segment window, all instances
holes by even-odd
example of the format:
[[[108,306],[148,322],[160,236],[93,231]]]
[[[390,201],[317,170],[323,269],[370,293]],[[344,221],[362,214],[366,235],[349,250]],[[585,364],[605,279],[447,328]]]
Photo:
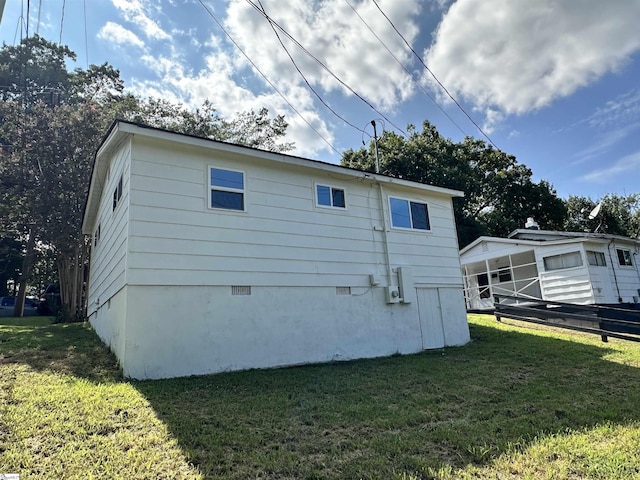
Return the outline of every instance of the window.
[[[588,264],[594,266],[606,266],[606,261],[604,253],[600,252],[592,251],[587,250],[586,252]]]
[[[316,188],[317,201],[317,205],[324,206],[334,207],[339,208],[346,208],[345,195],[345,191],[342,189],[331,187],[324,185],[317,185]]]
[[[630,250],[624,249],[616,249],[617,254],[619,263],[622,266],[632,266],[633,264]]]
[[[210,208],[214,208],[232,210],[245,210],[244,194],[244,172],[229,170],[209,167],[209,177],[210,197],[209,204]]]
[[[123,182],[123,178],[121,175],[120,178],[116,187],[114,190],[113,195],[113,202],[112,211],[116,211],[115,210],[120,202],[122,196]]]
[[[392,197],[389,200],[390,203],[391,221],[393,227],[426,230],[430,230],[430,225],[428,212],[428,208],[426,204]]]
[[[579,251],[563,254],[545,257],[543,259],[545,270],[548,271],[577,267],[582,265],[582,258]]]
[[[94,233],[94,247],[97,246],[100,240],[101,230],[101,224],[99,224],[95,232]]]
[[[499,282],[508,282],[512,280],[512,277],[510,268],[505,268],[507,269],[500,269],[498,272],[498,276]]]

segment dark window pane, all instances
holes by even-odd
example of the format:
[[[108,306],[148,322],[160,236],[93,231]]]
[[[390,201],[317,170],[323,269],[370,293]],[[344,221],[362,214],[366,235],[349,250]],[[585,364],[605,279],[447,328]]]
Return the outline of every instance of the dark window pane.
[[[413,227],[415,229],[429,230],[430,228],[427,205],[426,204],[418,203],[411,202],[411,211]]]
[[[211,207],[215,208],[219,208],[237,210],[244,210],[244,194],[235,192],[220,191],[216,190],[211,190]]]
[[[340,189],[332,189],[332,193],[333,205],[334,207],[338,207],[345,208],[345,197],[344,190]]]
[[[211,185],[214,186],[229,188],[240,189],[240,190],[244,189],[243,174],[242,172],[238,172],[213,168],[211,168],[210,171]]]
[[[317,200],[319,205],[331,206],[331,195],[330,188],[326,186],[317,185]]]
[[[390,204],[392,221],[392,225],[396,227],[411,228],[411,222],[409,208],[409,203],[408,201],[395,198],[390,198]]]

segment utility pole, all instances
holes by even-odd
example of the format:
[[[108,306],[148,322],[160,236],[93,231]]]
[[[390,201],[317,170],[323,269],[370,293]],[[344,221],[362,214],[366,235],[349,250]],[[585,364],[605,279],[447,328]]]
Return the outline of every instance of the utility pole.
[[[5,6],[6,0],[0,0],[0,23],[1,25],[3,14],[3,13]]]
[[[376,173],[380,173],[380,161],[379,157],[378,146],[377,144],[378,140],[375,120],[372,120],[371,123],[373,127],[374,133],[374,146],[376,161]]]

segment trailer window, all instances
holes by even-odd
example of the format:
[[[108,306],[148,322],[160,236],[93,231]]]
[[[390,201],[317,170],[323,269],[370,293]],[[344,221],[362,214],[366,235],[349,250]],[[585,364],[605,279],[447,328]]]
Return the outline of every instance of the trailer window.
[[[630,250],[622,249],[616,249],[619,262],[620,266],[633,266],[631,254]]]
[[[548,271],[577,267],[582,265],[582,258],[579,251],[575,251],[577,252],[573,252],[545,257],[543,259],[545,270]]]
[[[587,258],[589,265],[596,266],[606,266],[606,261],[604,253],[600,252],[593,251],[589,251],[587,250],[586,252]]]

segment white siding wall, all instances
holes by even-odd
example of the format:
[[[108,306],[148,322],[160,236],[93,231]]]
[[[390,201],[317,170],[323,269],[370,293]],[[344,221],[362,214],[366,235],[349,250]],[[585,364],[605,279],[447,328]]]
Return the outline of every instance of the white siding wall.
[[[632,255],[635,251],[634,246],[620,242],[615,242],[608,245],[606,255],[611,281],[616,303],[618,300],[618,291],[623,303],[630,303],[634,301],[634,296],[639,296],[640,282],[640,271],[638,265],[640,255]],[[620,266],[616,250],[617,248],[631,250],[633,266]],[[615,268],[615,277],[613,270]],[[616,280],[618,287],[616,289]]]
[[[583,247],[581,243],[564,245],[550,246],[541,246],[536,249],[536,260],[539,268],[542,297],[545,300],[581,304],[591,304],[595,302],[589,272],[588,264]],[[582,260],[582,266],[549,271],[545,271],[543,258],[551,256],[571,253],[576,251],[580,253]]]
[[[194,148],[176,149],[155,140],[153,144],[136,137],[132,171],[130,252],[128,284],[141,285],[241,285],[264,286],[369,286],[369,274],[377,274],[386,284],[386,270],[379,195],[377,185],[344,176],[320,172],[313,177],[309,169],[297,167],[274,167],[273,163],[221,154],[217,156]],[[412,265],[415,283],[461,286],[461,279],[451,201],[448,197],[429,196],[403,189],[401,196],[428,202],[432,233],[392,230],[387,233],[392,266]],[[207,208],[207,174],[209,165],[245,171],[246,212],[212,210]],[[347,210],[315,207],[315,182],[343,188],[346,194]]]
[[[88,316],[92,315],[125,285],[126,258],[129,210],[129,191],[130,145],[127,141],[114,154],[109,168],[110,172],[102,193],[94,230],[100,225],[101,235],[97,246],[92,246],[88,300]],[[116,210],[112,209],[113,193],[122,175],[123,181],[122,196]]]

